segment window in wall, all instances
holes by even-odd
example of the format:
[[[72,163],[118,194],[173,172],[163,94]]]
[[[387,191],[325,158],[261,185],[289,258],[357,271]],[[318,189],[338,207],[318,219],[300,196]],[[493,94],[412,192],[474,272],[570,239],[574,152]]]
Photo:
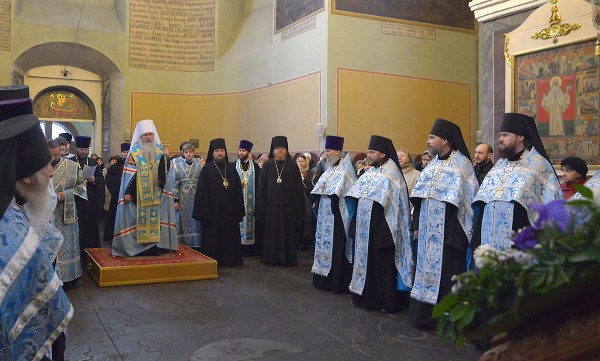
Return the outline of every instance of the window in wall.
[[[45,135],[47,139],[54,139],[58,137],[60,133],[70,133],[68,130],[58,123],[52,122],[51,128],[51,132],[50,136],[46,136],[46,122],[44,121],[40,121],[40,126]]]

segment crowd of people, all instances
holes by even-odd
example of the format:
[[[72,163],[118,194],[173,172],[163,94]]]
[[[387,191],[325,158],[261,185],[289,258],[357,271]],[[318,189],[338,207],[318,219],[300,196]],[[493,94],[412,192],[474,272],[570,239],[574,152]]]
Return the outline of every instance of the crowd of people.
[[[313,153],[290,155],[287,136],[273,136],[268,154],[252,157],[253,142],[240,140],[235,161],[230,160],[224,138],[211,139],[205,162],[197,156],[191,142],[183,142],[174,158],[162,144],[152,119],[137,122],[131,142],[121,144],[121,155],[111,157],[107,168],[100,157],[88,157],[91,138],[75,136],[76,155],[70,153],[70,133],[47,142],[33,113],[27,87],[7,87],[0,89],[0,151],[7,176],[0,179],[1,249],[0,265],[3,276],[1,297],[2,309],[13,308],[12,314],[3,314],[0,352],[14,359],[60,360],[65,346],[64,330],[74,312],[64,291],[75,287],[82,274],[83,249],[101,246],[97,217],[105,217],[104,242],[110,243],[114,257],[153,257],[178,250],[180,244],[197,250],[216,260],[221,267],[242,266],[244,257],[259,257],[268,266],[295,266],[299,246],[313,253],[313,287],[337,293],[350,292],[353,304],[363,308],[393,312],[407,308],[409,320],[420,327],[433,328],[432,307],[452,289],[452,277],[472,267],[470,255],[482,243],[499,250],[510,248],[512,233],[535,222],[538,216],[531,204],[576,196],[576,183],[599,188],[599,173],[586,183],[588,169],[585,161],[572,156],[562,161],[563,181],[562,185],[547,156],[533,118],[519,113],[505,113],[500,129],[497,161],[494,165],[491,145],[478,144],[472,159],[459,126],[441,118],[432,124],[426,147],[416,165],[406,148],[396,148],[391,139],[374,134],[366,145],[367,152],[353,156],[344,151],[344,137],[328,135],[318,161]],[[35,287],[26,286],[33,271],[36,275]],[[52,312],[52,321],[43,317]]]

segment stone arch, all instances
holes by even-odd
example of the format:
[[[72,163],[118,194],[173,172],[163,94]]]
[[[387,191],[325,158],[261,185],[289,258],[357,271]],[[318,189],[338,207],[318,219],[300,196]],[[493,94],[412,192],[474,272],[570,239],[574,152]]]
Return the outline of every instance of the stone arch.
[[[95,139],[101,146],[102,153],[104,157],[117,151],[120,143],[125,140],[125,134],[117,130],[123,129],[124,107],[124,80],[122,72],[111,59],[100,51],[91,47],[77,43],[65,42],[48,42],[31,47],[16,57],[13,63],[13,73],[17,73],[22,76],[32,69],[45,66],[64,66],[71,51],[75,56],[71,56],[67,67],[79,68],[97,75],[102,81],[102,95],[101,114],[96,114],[96,119],[100,121],[95,133],[101,139]],[[57,74],[56,79],[61,79],[62,74]]]

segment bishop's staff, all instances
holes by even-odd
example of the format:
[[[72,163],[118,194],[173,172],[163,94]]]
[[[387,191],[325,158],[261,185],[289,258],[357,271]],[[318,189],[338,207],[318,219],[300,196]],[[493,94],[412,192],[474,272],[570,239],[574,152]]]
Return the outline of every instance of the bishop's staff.
[[[170,145],[170,141],[161,141],[161,145],[163,148],[163,155],[165,162],[165,187],[167,186],[169,178],[168,174],[170,166],[171,161],[168,155],[169,154],[168,150],[166,146]],[[171,212],[169,207],[167,210],[167,229],[169,245],[169,251],[170,257],[173,257],[172,246],[171,229],[170,231],[171,221],[170,216]],[[167,189],[167,205],[170,206],[169,201],[169,193]],[[163,189],[164,192],[164,186]]]

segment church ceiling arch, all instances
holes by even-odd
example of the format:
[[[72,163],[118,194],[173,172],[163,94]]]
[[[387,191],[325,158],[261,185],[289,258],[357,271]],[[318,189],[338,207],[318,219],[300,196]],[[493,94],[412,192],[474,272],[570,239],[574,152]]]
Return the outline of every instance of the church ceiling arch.
[[[67,62],[72,46],[73,48],[72,54],[77,56],[71,56],[68,66],[79,68],[96,74],[103,79],[117,75],[121,76],[121,72],[111,59],[96,49],[78,43],[62,42],[50,42],[37,45],[30,48],[25,51],[16,58],[13,65],[22,71],[26,72],[34,68],[51,65],[59,65],[64,66]]]

